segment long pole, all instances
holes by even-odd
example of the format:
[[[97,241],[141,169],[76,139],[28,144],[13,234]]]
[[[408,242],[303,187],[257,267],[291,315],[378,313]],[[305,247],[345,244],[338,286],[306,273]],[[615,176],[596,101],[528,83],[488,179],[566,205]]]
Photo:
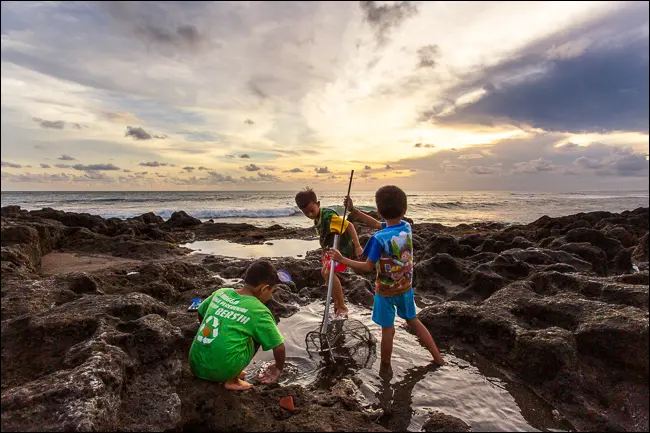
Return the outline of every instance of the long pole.
[[[329,314],[331,299],[333,285],[334,271],[337,263],[332,260],[330,264],[330,271],[328,284],[328,288],[325,308],[321,331],[321,334],[326,334],[329,323]],[[342,234],[344,229],[345,217],[347,212],[347,208],[345,206],[342,221],[340,232]],[[351,187],[354,171],[353,169],[351,172],[347,194],[348,197],[351,191]],[[337,234],[334,238],[334,244],[333,248],[338,249],[339,243],[339,235]]]

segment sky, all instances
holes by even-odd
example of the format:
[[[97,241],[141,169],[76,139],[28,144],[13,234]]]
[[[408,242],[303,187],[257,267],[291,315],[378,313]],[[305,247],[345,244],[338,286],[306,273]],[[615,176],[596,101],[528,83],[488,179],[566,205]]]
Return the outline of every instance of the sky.
[[[370,2],[100,2],[1,2],[1,128],[2,190],[291,190],[309,185],[320,190],[344,190],[351,170],[355,170],[355,189],[371,190],[388,183],[412,190],[500,190],[559,191],[648,189],[649,113],[648,65],[649,39],[648,2]]]

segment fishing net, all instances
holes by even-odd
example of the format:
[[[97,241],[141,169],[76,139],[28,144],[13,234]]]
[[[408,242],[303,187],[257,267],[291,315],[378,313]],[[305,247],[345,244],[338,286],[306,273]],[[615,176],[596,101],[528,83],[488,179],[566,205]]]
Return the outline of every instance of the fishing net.
[[[305,337],[306,349],[310,356],[317,355],[322,356],[325,360],[335,362],[343,360],[347,363],[353,362],[357,368],[365,368],[371,366],[374,362],[376,358],[376,340],[367,327],[362,322],[352,319],[335,321],[328,324],[327,330],[324,334],[321,327],[314,331],[309,332]]]

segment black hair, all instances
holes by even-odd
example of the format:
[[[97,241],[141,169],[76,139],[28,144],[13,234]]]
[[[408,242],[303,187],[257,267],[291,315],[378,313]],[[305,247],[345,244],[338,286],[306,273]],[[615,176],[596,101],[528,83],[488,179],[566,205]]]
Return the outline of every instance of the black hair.
[[[244,282],[249,285],[255,287],[261,284],[266,284],[273,286],[280,282],[275,268],[271,262],[263,260],[259,260],[252,263],[247,269],[244,275]]]
[[[307,187],[305,190],[298,192],[295,197],[295,201],[297,205],[300,209],[303,209],[312,203],[318,202],[317,196],[315,192],[311,188]]]
[[[375,198],[378,212],[384,219],[392,219],[401,217],[405,214],[407,207],[407,197],[403,190],[396,186],[390,185],[382,187],[376,191]]]

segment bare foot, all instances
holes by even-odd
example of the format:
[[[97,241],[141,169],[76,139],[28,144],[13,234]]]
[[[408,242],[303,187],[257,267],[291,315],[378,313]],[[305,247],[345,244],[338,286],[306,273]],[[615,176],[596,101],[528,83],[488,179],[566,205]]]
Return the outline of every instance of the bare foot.
[[[445,364],[445,363],[441,356],[438,355],[437,358],[435,355],[434,358],[432,361],[434,363],[440,366],[444,366]]]
[[[244,391],[253,388],[253,385],[240,379],[241,378],[237,377],[228,381],[224,383],[224,388],[231,391]]]
[[[242,371],[239,375],[238,378],[243,380],[247,374],[247,372],[246,371]]]
[[[385,380],[391,380],[393,376],[393,372],[391,364],[382,362],[380,365],[379,374],[380,377]]]
[[[346,308],[340,308],[335,311],[334,318],[336,320],[343,320],[348,318],[348,316],[349,310]]]

